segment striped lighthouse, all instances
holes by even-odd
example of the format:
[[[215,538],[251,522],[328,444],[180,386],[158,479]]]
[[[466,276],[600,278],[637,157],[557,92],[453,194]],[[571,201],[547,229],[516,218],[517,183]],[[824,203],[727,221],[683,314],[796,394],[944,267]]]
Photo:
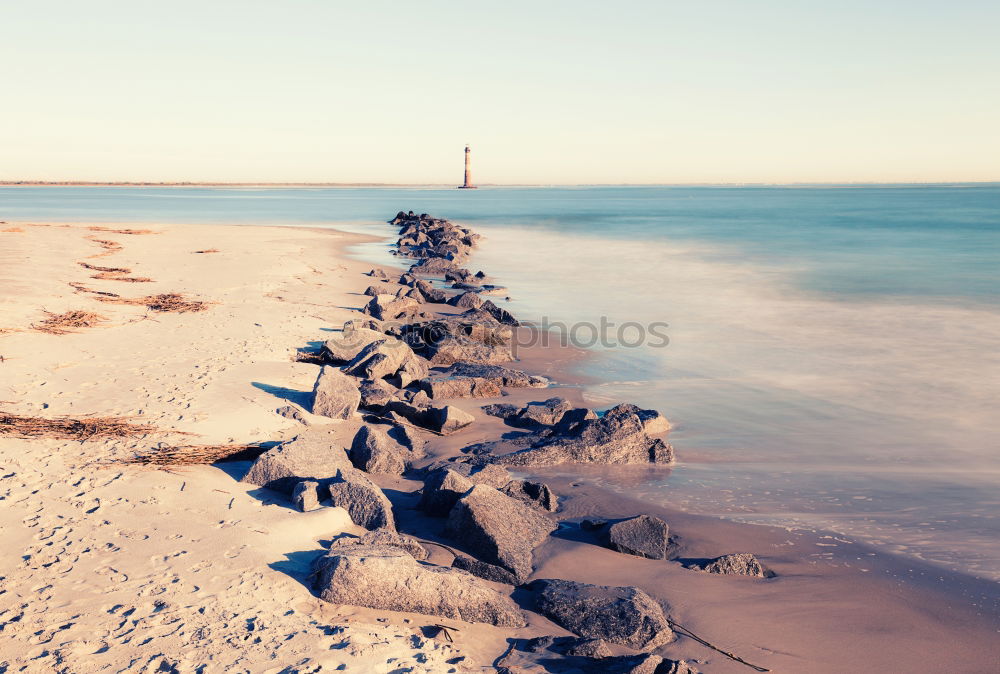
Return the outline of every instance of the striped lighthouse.
[[[465,158],[464,181],[463,185],[458,188],[461,189],[476,189],[476,186],[473,185],[471,181],[470,152],[470,148],[468,143],[465,148]]]

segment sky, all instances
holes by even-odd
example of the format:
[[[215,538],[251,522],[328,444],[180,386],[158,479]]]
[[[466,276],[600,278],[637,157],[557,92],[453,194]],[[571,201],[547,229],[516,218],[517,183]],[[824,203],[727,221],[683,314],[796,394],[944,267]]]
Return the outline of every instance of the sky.
[[[0,11],[0,180],[459,183],[465,143],[472,144],[474,182],[504,184],[736,183],[1000,181],[1000,2],[967,0],[628,1],[508,0],[504,2],[285,0],[172,0],[4,1]]]

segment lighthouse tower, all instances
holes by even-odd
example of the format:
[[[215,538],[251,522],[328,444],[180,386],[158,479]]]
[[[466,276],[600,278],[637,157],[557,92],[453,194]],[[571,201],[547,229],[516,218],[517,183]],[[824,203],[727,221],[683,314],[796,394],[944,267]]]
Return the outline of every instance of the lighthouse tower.
[[[463,185],[458,188],[460,189],[477,189],[471,182],[470,153],[470,148],[468,143],[465,148],[465,160],[464,181]]]

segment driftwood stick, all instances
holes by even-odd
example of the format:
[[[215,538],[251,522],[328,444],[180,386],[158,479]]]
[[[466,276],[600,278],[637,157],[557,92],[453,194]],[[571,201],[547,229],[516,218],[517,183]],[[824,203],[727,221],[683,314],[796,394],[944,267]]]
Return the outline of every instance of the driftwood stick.
[[[751,668],[759,672],[768,672],[771,670],[750,663],[730,652],[724,650],[714,645],[708,641],[700,637],[687,628],[667,617],[668,624],[678,632],[719,653],[733,660]]]

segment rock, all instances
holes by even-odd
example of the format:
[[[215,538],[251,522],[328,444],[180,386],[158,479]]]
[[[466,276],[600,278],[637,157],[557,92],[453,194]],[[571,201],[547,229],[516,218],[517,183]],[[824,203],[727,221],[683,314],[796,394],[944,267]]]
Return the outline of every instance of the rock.
[[[558,525],[534,509],[488,486],[476,485],[455,504],[448,516],[445,528],[446,535],[460,542],[465,549],[481,560],[507,569],[512,572],[519,581],[525,580],[532,572],[533,549],[543,542]]]
[[[428,361],[434,365],[449,365],[462,361],[467,362],[489,364],[501,364],[514,360],[510,345],[498,344],[488,344],[465,341],[453,338],[446,338],[428,348]]]
[[[504,403],[500,403],[498,404],[494,404],[486,405],[481,408],[486,414],[506,420],[516,415],[520,412],[520,408],[515,405]]]
[[[365,275],[379,279],[388,279],[387,274],[381,269],[377,269],[373,268]]]
[[[337,419],[350,419],[357,410],[360,403],[361,397],[356,381],[347,376],[338,368],[330,366],[323,366],[313,387],[313,402],[312,413],[319,415]]]
[[[497,384],[490,380],[472,377],[433,376],[420,380],[419,385],[433,399],[452,398],[484,398],[499,397],[502,393],[500,388]]]
[[[411,273],[431,274],[444,272],[453,268],[455,263],[450,260],[442,258],[428,258],[416,264],[410,268]]]
[[[501,324],[515,326],[521,325],[514,316],[504,309],[497,307],[491,300],[486,300],[476,309],[480,311],[484,311],[488,313]]]
[[[323,345],[322,352],[325,357],[334,362],[348,362],[352,360],[366,347],[370,344],[377,341],[385,341],[389,339],[386,335],[379,331],[363,328],[353,328],[349,330],[346,329],[327,340]]]
[[[565,412],[560,419],[558,423],[554,425],[553,430],[557,433],[567,435],[575,432],[580,428],[580,424],[585,421],[599,419],[594,411],[588,408],[574,408]]]
[[[378,321],[371,319],[352,319],[344,323],[342,327],[342,331],[345,332],[355,329],[367,329],[381,332],[381,327]]]
[[[373,285],[367,287],[363,294],[369,296],[375,296],[382,293],[385,287],[378,287]]]
[[[409,467],[410,457],[407,451],[384,433],[370,426],[366,425],[361,427],[353,440],[349,455],[354,467],[369,473],[379,473],[393,475],[402,475]]]
[[[700,674],[699,670],[696,669],[685,661],[677,661],[664,659],[660,666],[656,669],[656,674]]]
[[[465,309],[481,307],[484,301],[480,295],[473,291],[466,291],[452,297],[447,301],[449,305]]]
[[[656,410],[644,410],[640,409],[637,413],[642,422],[644,429],[647,434],[660,434],[669,432],[671,428],[670,422]]]
[[[474,576],[457,569],[422,565],[398,547],[375,545],[356,545],[333,548],[314,565],[315,589],[323,600],[336,604],[345,604],[384,610],[412,612],[470,622],[476,622],[508,627],[523,627],[526,623],[520,611],[511,599],[500,594]]]
[[[506,469],[500,466],[494,465],[475,466],[471,464],[457,464],[454,469],[462,474],[475,484],[484,484],[499,489],[507,485],[512,481],[512,477]]]
[[[410,402],[394,400],[387,403],[387,409],[398,414],[411,423],[434,431],[442,435],[448,435],[472,423],[475,419],[471,415],[457,408],[450,406],[437,407],[416,405]]]
[[[413,298],[405,297],[397,297],[391,294],[380,294],[373,297],[361,311],[381,321],[411,318],[419,311],[419,302]]]
[[[404,423],[402,418],[393,419],[395,424],[386,432],[389,436],[401,445],[409,450],[412,460],[416,460],[425,456],[424,447],[425,441],[414,427]]]
[[[448,435],[469,425],[474,422],[475,418],[470,414],[452,406],[445,406],[441,408],[430,408],[432,411],[430,428],[444,435]]]
[[[359,389],[361,397],[360,407],[380,411],[389,401],[394,399],[400,391],[382,379],[364,379],[359,385]]]
[[[505,494],[535,507],[554,513],[558,508],[558,499],[548,486],[542,483],[532,482],[521,480],[512,480],[500,489]]]
[[[352,360],[344,367],[344,372],[350,375],[370,379],[380,379],[405,373],[407,384],[414,379],[426,377],[428,373],[427,367],[405,342],[382,335],[383,339],[373,342],[362,348]]]
[[[327,486],[333,506],[345,508],[354,524],[370,530],[379,529],[396,530],[391,504],[382,491],[363,473],[353,468],[340,469]]]
[[[594,531],[602,528],[606,526],[608,522],[603,519],[585,519],[581,521],[580,525],[583,530]]]
[[[436,365],[450,365],[457,362],[498,364],[512,360],[511,347],[513,332],[510,326],[499,323],[487,311],[476,314],[466,313],[461,316],[408,324],[399,330],[400,337]]]
[[[426,407],[430,405],[431,399],[424,391],[411,392],[409,392],[408,401],[413,405],[420,407]]]
[[[286,405],[276,409],[276,413],[280,416],[305,424],[306,424],[306,420],[298,409],[290,405]]]
[[[692,561],[685,564],[686,568],[696,569],[710,573],[732,575],[741,575],[762,578],[774,576],[773,572],[767,570],[753,554],[747,553],[734,553],[707,560]]]
[[[462,555],[457,555],[452,562],[452,567],[464,570],[478,577],[489,581],[513,585],[518,585],[517,577],[510,571],[501,567],[477,560],[473,558]]]
[[[582,421],[570,433],[542,438],[534,445],[525,449],[497,457],[493,461],[502,465],[534,466],[570,463],[622,464],[637,464],[644,463],[667,464],[673,462],[673,449],[661,440],[651,438],[645,431],[641,420],[634,405],[623,404],[611,409],[601,418]]]
[[[392,546],[403,550],[416,560],[421,561],[426,560],[429,556],[427,551],[414,537],[383,529],[369,531],[360,537],[344,536],[333,541],[330,548],[358,545]]]
[[[562,627],[581,636],[600,639],[641,651],[650,651],[673,640],[674,636],[661,605],[637,587],[608,587],[555,579],[547,579],[533,582],[530,588],[538,590],[535,607],[538,612]]]
[[[605,640],[570,636],[544,636],[531,639],[524,646],[525,651],[531,653],[550,651],[561,655],[596,658],[606,658],[614,655]]]
[[[474,275],[467,269],[463,268],[454,268],[445,272],[444,277],[445,281],[452,282],[467,282],[473,279]]]
[[[341,469],[351,466],[346,451],[328,432],[308,431],[265,452],[258,457],[242,481],[290,494],[297,483],[306,480],[315,480],[322,484]]]
[[[451,469],[440,469],[429,474],[425,480],[418,508],[432,516],[446,517],[461,497],[474,487],[474,483],[466,477]]]
[[[636,517],[619,522],[611,526],[608,531],[609,547],[621,553],[652,559],[666,559],[669,539],[669,528],[665,521],[657,517],[646,515],[641,515]]]
[[[544,387],[548,385],[548,380],[543,377],[530,375],[525,372],[495,365],[459,362],[452,365],[441,373],[446,376],[478,378],[491,381],[499,386],[513,388],[536,387]]]
[[[292,495],[292,499],[297,509],[303,512],[314,510],[320,507],[318,490],[319,482],[308,480],[297,483],[293,489]]]
[[[517,416],[517,424],[523,426],[552,426],[559,422],[564,414],[572,409],[572,405],[565,399],[558,397],[553,397],[541,403],[530,403]]]

